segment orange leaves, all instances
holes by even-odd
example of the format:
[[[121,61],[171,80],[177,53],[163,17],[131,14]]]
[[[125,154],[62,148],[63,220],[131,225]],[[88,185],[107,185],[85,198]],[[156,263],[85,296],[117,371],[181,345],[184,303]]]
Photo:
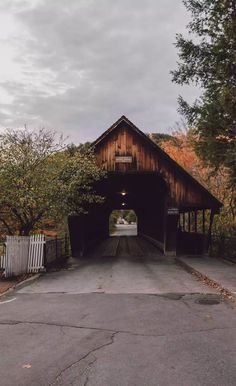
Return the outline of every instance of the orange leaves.
[[[160,145],[166,153],[183,167],[189,172],[196,178],[203,182],[202,178],[206,173],[206,169],[203,163],[199,158],[196,153],[191,142],[190,132],[185,133],[179,132],[175,132],[173,135],[173,139],[161,141]]]

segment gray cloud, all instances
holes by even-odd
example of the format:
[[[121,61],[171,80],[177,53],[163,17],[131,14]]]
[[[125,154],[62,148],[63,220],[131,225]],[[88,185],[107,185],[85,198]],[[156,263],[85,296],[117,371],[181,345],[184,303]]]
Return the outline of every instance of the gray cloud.
[[[173,45],[176,33],[185,31],[187,16],[181,0],[120,0],[115,2],[110,0],[57,0],[37,1],[32,8],[25,1],[13,9],[14,15],[27,32],[27,38],[21,41],[21,54],[18,59],[23,69],[24,82],[2,82],[0,85],[12,95],[13,101],[7,107],[10,112],[9,116],[1,115],[1,126],[20,125],[25,124],[50,127],[69,134],[74,142],[94,139],[124,113],[144,131],[165,131],[179,119],[177,112],[177,97],[180,92],[191,99],[196,95],[196,90],[192,89],[183,90],[171,83],[170,70],[176,67],[177,52]]]

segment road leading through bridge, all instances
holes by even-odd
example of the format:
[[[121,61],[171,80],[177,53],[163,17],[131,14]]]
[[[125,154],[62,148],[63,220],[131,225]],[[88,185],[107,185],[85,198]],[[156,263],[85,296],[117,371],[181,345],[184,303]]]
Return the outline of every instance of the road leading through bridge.
[[[153,245],[142,238],[131,236],[121,236],[119,237],[112,237],[100,243],[89,255],[82,259],[76,260],[72,260],[71,266],[68,270],[46,274],[37,282],[23,289],[19,293],[53,293],[60,292],[73,294],[94,293],[107,293],[120,294],[135,293],[152,294],[175,293],[205,293],[215,291],[205,286],[176,264],[175,260],[165,256]]]
[[[235,310],[232,304],[224,300],[210,288],[204,286],[176,264],[174,260],[163,256],[154,246],[139,238],[122,236],[110,238],[102,243],[83,261],[72,260],[69,269],[45,274],[37,282],[8,295],[0,300],[0,377],[2,386],[148,386],[204,386],[219,385],[236,386],[235,362],[236,338],[235,332],[236,326]],[[211,303],[202,305],[200,300],[207,300]]]

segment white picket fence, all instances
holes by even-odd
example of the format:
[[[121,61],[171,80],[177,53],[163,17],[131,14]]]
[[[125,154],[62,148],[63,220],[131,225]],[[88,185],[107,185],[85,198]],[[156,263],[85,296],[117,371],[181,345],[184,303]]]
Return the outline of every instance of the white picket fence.
[[[30,236],[29,253],[28,262],[28,272],[32,272],[34,273],[44,268],[44,244],[46,243],[45,236],[43,235],[32,235],[34,236]]]
[[[1,256],[0,262],[0,266],[4,271],[5,277],[17,276],[26,273],[36,273],[44,268],[44,253],[45,235],[34,235],[32,236],[6,236],[6,251],[4,256]]]

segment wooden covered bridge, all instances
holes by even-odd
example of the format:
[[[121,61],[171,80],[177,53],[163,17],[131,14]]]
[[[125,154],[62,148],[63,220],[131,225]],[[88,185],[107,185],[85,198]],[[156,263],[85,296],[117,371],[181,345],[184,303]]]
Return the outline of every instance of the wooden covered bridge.
[[[138,219],[138,235],[144,237],[157,245],[165,255],[176,255],[176,253],[201,253],[208,248],[214,214],[218,213],[222,205],[213,195],[171,158],[155,143],[124,116],[118,120],[93,143],[98,164],[107,171],[107,178],[101,181],[96,188],[97,192],[106,198],[104,203],[93,208],[88,214],[79,217],[73,216],[69,218],[69,223],[72,251],[73,256],[80,256],[93,244],[100,240],[109,237],[109,216],[114,209],[134,209]]]

